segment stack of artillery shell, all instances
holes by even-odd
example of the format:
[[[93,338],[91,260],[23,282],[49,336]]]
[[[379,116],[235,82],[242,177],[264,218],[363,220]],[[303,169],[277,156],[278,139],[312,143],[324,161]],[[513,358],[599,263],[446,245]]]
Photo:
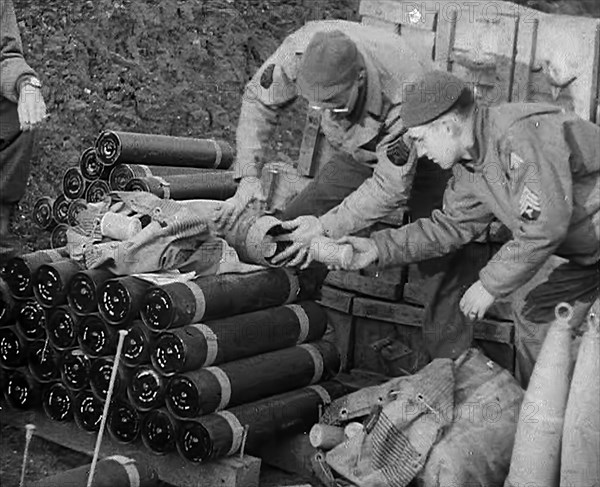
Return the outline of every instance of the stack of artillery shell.
[[[302,287],[298,275],[286,269],[273,269],[240,275],[231,275],[225,274],[200,278],[183,283],[175,283],[151,289],[145,295],[141,310],[141,317],[148,328],[157,332],[220,317],[231,316],[290,303],[302,299],[307,299],[306,295],[300,295]]]
[[[0,281],[0,367],[3,393],[9,407],[24,409],[39,407],[54,421],[73,421],[85,432],[98,432],[114,362],[119,329],[127,330],[107,421],[108,433],[117,441],[126,444],[139,441],[156,454],[176,453],[196,463],[238,451],[242,433],[247,426],[249,447],[280,431],[298,428],[306,430],[317,420],[319,407],[341,394],[342,386],[330,381],[340,369],[339,353],[333,344],[322,340],[327,324],[325,311],[311,299],[320,284],[319,275],[310,271],[296,272],[277,267],[247,274],[208,276],[190,282],[156,286],[132,276],[116,276],[102,269],[88,270],[66,256],[64,249],[36,252],[9,260]]]
[[[263,399],[227,410],[184,421],[178,429],[176,444],[177,448],[183,457],[195,463],[234,454],[242,447],[245,425],[248,427],[245,445],[251,452],[281,433],[298,432],[306,431],[319,420],[318,414],[319,409],[347,392],[341,384],[334,382],[325,382],[320,385],[311,386]]]
[[[113,166],[118,163],[128,163],[143,164],[149,166],[172,166],[217,169],[226,169],[230,167],[234,159],[233,151],[230,145],[225,142],[211,139],[200,139],[112,131],[101,132],[95,142],[96,155],[105,166]]]
[[[324,335],[327,320],[324,310],[314,302],[308,301],[302,303],[282,306],[207,322],[203,324],[194,324],[163,333],[157,341],[152,359],[154,367],[165,375],[190,371],[203,367],[214,365],[294,346],[299,343],[310,342],[317,340]]]
[[[186,200],[195,199],[224,200],[234,195],[236,191],[237,185],[234,180],[232,171],[222,171],[218,172],[208,172],[195,175],[189,175],[181,174],[166,176],[161,176],[137,177],[130,180],[125,187],[125,191],[142,191],[149,192],[162,199]]]
[[[234,156],[232,147],[226,142],[209,139],[196,139],[150,134],[104,131],[99,134],[94,147],[88,147],[81,153],[77,164],[67,168],[63,175],[61,192],[55,197],[43,196],[35,202],[32,212],[32,220],[40,228],[51,232],[51,241],[53,249],[67,244],[67,231],[69,226],[77,226],[77,217],[87,205],[104,201],[111,191],[139,190],[152,192],[162,198],[225,200],[235,193],[236,187],[232,171],[226,171],[232,164]],[[129,182],[132,189],[126,189]]]

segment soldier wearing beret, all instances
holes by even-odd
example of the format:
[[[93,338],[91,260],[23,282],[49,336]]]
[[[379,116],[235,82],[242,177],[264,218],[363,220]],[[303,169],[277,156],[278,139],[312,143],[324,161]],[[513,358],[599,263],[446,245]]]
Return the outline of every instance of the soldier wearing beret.
[[[453,176],[445,192],[443,208],[402,228],[372,233],[370,240],[347,236],[340,241],[353,244],[355,252],[351,268],[358,269],[377,261],[380,266],[414,262],[446,254],[483,236],[494,216],[510,230],[511,237],[479,272],[479,279],[467,289],[459,303],[462,312],[473,320],[482,318],[496,299],[509,295],[529,281],[553,254],[565,259],[545,280],[530,292],[516,318],[517,346],[517,375],[526,386],[549,325],[554,318],[554,307],[565,300],[574,306],[573,322],[579,323],[600,293],[600,127],[558,107],[531,103],[508,103],[491,107],[481,106],[474,101],[468,86],[458,78],[446,72],[432,71],[408,87],[401,114],[420,155],[426,155],[443,168],[452,168]]]
[[[264,199],[259,178],[265,161],[265,146],[272,134],[278,118],[298,96],[305,98],[311,107],[322,112],[321,127],[329,147],[321,152],[320,171],[312,182],[291,201],[280,216],[288,229],[294,230],[288,237],[295,243],[273,261],[295,256],[290,265],[306,262],[308,245],[312,237],[323,234],[336,238],[365,228],[406,202],[410,192],[416,157],[411,158],[400,113],[403,81],[430,68],[429,63],[419,58],[398,35],[356,23],[338,20],[311,22],[289,36],[258,71],[247,85],[237,130],[237,155],[234,171],[240,187],[216,217],[217,223],[231,226],[251,199]],[[443,188],[443,183],[439,192],[440,201]]]
[[[9,236],[9,223],[12,206],[19,201],[25,192],[34,140],[34,128],[46,115],[46,108],[41,92],[41,84],[34,70],[24,61],[22,45],[13,6],[11,0],[0,0],[0,260],[17,250],[14,241]]]

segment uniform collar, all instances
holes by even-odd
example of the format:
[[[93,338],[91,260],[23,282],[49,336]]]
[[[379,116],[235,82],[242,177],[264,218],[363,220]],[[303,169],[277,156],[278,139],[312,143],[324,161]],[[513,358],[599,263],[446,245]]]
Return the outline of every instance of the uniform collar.
[[[488,108],[480,105],[476,105],[475,110],[475,114],[473,118],[473,125],[474,145],[468,151],[472,158],[472,161],[466,161],[462,164],[471,172],[482,165],[486,149],[486,130],[487,128],[486,123],[488,116]]]
[[[379,118],[382,112],[382,107],[383,103],[382,96],[382,88],[380,76],[369,54],[359,49],[364,61],[367,77],[367,93],[362,116],[364,117],[368,114],[372,114],[375,118]]]

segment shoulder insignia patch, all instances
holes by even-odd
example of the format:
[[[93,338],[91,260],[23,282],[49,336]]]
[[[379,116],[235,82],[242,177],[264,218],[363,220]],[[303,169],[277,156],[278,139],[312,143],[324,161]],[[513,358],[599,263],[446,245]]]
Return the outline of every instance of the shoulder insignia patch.
[[[538,219],[541,213],[540,199],[538,195],[525,184],[520,198],[519,207],[519,212],[521,217],[525,220],[530,221],[534,221]]]
[[[264,70],[261,76],[260,80],[260,84],[264,89],[268,89],[272,86],[273,82],[275,66],[275,64],[269,64]]]
[[[407,162],[410,152],[410,148],[406,144],[401,136],[397,140],[389,145],[386,154],[391,163],[397,166],[403,166]]]

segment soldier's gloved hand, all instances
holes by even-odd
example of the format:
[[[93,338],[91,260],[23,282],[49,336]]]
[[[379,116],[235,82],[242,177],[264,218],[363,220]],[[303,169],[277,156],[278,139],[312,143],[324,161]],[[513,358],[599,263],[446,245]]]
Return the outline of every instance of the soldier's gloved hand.
[[[251,201],[255,200],[264,201],[265,199],[260,179],[255,177],[243,177],[240,181],[237,189],[235,195],[225,201],[223,205],[216,209],[213,219],[218,227],[226,231],[231,230],[241,214]]]
[[[472,320],[482,320],[489,307],[495,302],[495,297],[488,292],[480,281],[478,279],[464,294],[460,302],[460,308],[465,316]]]
[[[288,266],[294,266],[301,265],[305,268],[312,259],[309,252],[310,244],[313,238],[324,235],[324,229],[322,223],[317,217],[310,215],[304,215],[292,220],[281,223],[282,228],[291,232],[275,237],[276,241],[284,242],[288,241],[294,243],[274,257],[271,261],[276,264],[286,260],[294,256],[292,260],[287,263]]]
[[[336,266],[330,266],[330,269],[335,270],[359,270],[364,268],[377,261],[379,256],[377,247],[373,239],[357,237],[347,236],[341,238],[336,241],[337,244],[350,244],[353,249],[352,259],[349,265],[344,267]]]
[[[17,106],[17,110],[21,131],[27,131],[32,130],[35,126],[37,124],[46,118],[46,106],[42,94],[41,89],[26,83],[24,83],[20,89],[19,98]]]

